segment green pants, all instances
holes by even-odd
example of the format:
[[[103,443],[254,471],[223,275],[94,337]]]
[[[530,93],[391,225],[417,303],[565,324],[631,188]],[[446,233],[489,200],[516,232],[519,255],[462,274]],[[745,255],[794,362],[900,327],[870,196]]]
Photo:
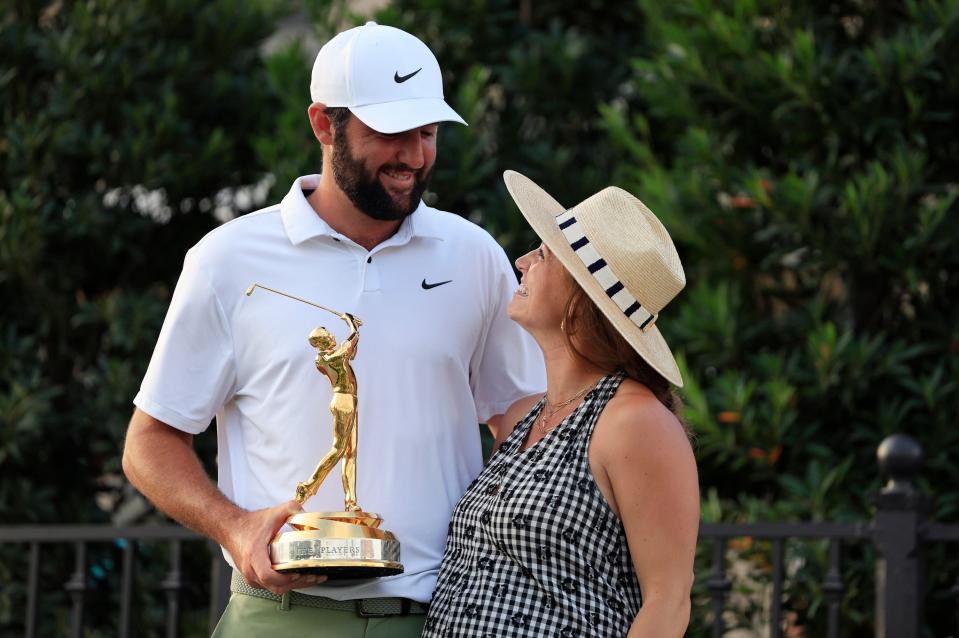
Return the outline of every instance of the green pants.
[[[294,605],[282,610],[278,602],[243,594],[233,593],[225,610],[211,638],[279,638],[283,637],[308,638],[420,638],[426,615],[391,616],[370,618],[358,616],[355,612],[322,609]]]

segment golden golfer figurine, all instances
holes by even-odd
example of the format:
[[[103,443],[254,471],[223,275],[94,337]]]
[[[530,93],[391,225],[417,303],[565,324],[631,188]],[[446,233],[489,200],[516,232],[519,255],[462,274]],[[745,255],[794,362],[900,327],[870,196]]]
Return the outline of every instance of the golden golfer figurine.
[[[333,447],[320,462],[309,481],[298,484],[295,498],[301,504],[314,495],[332,468],[342,459],[342,479],[346,511],[360,511],[356,501],[355,482],[356,470],[357,414],[358,408],[355,376],[349,362],[355,357],[358,338],[358,327],[363,323],[348,313],[339,315],[348,325],[350,332],[348,338],[337,348],[334,336],[324,327],[312,329],[308,341],[318,351],[314,362],[317,368],[332,383],[333,393],[330,409],[333,419]]]
[[[400,543],[391,532],[378,529],[383,520],[379,515],[362,511],[357,502],[356,487],[356,462],[358,427],[357,383],[350,362],[355,356],[362,322],[348,313],[341,313],[283,292],[254,283],[246,291],[247,297],[260,288],[333,313],[347,323],[349,336],[338,347],[335,338],[326,328],[318,327],[309,332],[308,342],[316,349],[315,367],[331,382],[333,393],[329,409],[332,416],[333,446],[321,460],[310,479],[296,485],[295,500],[302,504],[315,494],[333,467],[342,460],[342,481],[344,493],[344,510],[335,512],[298,513],[290,517],[286,523],[296,531],[279,532],[270,544],[273,568],[279,571],[322,573],[330,578],[368,578],[402,573],[404,568],[400,562]]]

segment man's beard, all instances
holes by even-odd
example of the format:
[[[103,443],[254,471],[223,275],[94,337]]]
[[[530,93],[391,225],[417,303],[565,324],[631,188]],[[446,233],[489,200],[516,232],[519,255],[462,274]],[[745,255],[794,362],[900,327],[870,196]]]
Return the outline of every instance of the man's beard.
[[[373,219],[384,221],[402,220],[416,210],[423,194],[428,186],[432,173],[432,167],[424,175],[403,164],[388,165],[381,168],[389,170],[409,170],[413,172],[414,185],[406,201],[397,202],[388,194],[379,181],[377,174],[369,175],[362,161],[354,158],[344,130],[334,135],[331,164],[334,179],[339,188],[345,193],[356,208]]]

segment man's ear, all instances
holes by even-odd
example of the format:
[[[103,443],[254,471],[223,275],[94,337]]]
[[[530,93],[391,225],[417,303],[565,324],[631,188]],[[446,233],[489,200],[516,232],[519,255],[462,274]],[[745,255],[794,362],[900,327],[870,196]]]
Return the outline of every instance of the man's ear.
[[[325,113],[326,105],[319,102],[314,102],[308,108],[308,114],[313,132],[317,140],[322,144],[330,147],[333,143],[333,135],[331,122]]]

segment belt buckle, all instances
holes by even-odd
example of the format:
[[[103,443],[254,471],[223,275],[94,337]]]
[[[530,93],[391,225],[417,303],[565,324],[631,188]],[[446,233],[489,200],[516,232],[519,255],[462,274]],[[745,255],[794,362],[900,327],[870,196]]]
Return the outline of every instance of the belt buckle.
[[[367,611],[364,607],[364,603],[365,599],[360,598],[355,600],[356,613],[359,617],[368,618],[380,618],[389,616],[389,613],[384,613]]]

